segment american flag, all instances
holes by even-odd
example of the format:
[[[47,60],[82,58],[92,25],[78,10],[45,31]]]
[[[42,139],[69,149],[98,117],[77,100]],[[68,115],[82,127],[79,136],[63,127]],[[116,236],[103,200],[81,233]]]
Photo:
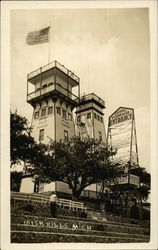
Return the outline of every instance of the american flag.
[[[29,45],[34,45],[42,43],[45,43],[49,41],[49,33],[50,25],[49,27],[36,31],[30,32],[28,33],[26,39],[26,43]]]

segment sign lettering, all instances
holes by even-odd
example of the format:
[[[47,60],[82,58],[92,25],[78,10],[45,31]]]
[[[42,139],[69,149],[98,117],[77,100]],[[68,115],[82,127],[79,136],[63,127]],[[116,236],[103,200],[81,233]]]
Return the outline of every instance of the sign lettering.
[[[127,120],[131,120],[133,117],[133,111],[131,110],[121,109],[121,110],[117,112],[110,117],[110,126],[114,124],[118,124],[119,123]]]
[[[92,230],[92,229],[91,225],[87,225],[80,223],[74,223],[70,225],[67,223],[55,221],[49,220],[51,221],[39,220],[27,219],[26,221],[24,218],[23,224],[26,226],[35,226],[39,227],[41,226],[54,228],[59,229],[64,229],[81,230],[90,230],[88,231]]]
[[[66,120],[62,119],[61,122],[62,125],[68,128],[70,128],[69,122]]]

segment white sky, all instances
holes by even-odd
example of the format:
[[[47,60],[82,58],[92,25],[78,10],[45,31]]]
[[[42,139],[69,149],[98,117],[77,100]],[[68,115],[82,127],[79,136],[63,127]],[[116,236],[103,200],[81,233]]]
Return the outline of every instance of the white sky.
[[[108,118],[119,106],[130,107],[135,109],[138,148],[140,164],[150,170],[150,72],[150,52],[149,19],[147,8],[130,9],[73,9],[25,10],[11,10],[11,110],[17,109],[19,114],[26,116],[30,122],[33,109],[26,101],[27,74],[36,69],[48,63],[48,44],[43,44],[31,46],[25,44],[26,36],[28,32],[44,28],[52,23],[51,61],[56,60],[63,64],[69,69],[75,72],[80,78],[80,83],[81,93],[95,93],[105,100],[106,108],[104,111],[105,115],[106,131]]]

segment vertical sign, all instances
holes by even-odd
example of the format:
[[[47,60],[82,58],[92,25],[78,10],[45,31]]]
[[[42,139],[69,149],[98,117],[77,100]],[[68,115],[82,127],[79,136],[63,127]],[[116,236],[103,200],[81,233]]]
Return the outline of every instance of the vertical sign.
[[[135,127],[134,114],[134,110],[130,108],[127,108],[121,107],[115,111],[109,118],[108,131],[108,144],[113,147],[117,149],[117,154],[112,158],[113,160],[114,161],[124,165],[129,161],[130,161],[134,164],[138,164],[137,150],[136,139]]]

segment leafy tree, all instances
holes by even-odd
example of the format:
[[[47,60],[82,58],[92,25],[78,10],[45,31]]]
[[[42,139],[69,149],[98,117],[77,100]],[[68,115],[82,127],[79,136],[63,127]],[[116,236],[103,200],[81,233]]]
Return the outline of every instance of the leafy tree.
[[[134,168],[129,171],[132,174],[139,176],[140,180],[140,185],[138,186],[136,190],[136,194],[138,198],[139,215],[139,218],[142,219],[143,217],[142,213],[143,209],[143,205],[142,203],[147,200],[150,192],[151,178],[150,173],[147,172],[145,168],[139,166],[138,168]]]
[[[30,135],[31,131],[31,127],[30,127],[26,118],[21,116],[17,114],[17,111],[13,112],[11,112],[10,117],[10,127],[11,149],[11,167],[12,165],[13,164],[18,163],[21,161],[29,161],[32,157],[33,153],[32,149],[35,143],[33,137]]]
[[[136,168],[135,166],[133,167],[129,170],[129,173],[133,174],[139,177],[140,179],[140,184],[142,184],[148,186],[149,189],[150,187],[150,182],[151,178],[150,173],[147,172],[145,168],[140,166]]]
[[[41,144],[41,148],[43,152],[43,156],[41,158],[41,154],[36,155],[36,160],[34,163],[34,167],[31,172],[35,175],[38,175],[39,180],[45,182],[57,181],[61,181],[68,184],[71,190],[74,197],[79,197],[82,191],[88,186],[101,180],[106,179],[114,178],[117,173],[118,169],[114,164],[113,166],[108,158],[116,152],[113,149],[109,150],[109,148],[100,144],[100,142],[89,138],[83,141],[78,137],[74,137],[67,142],[51,142],[49,149],[45,146]]]

